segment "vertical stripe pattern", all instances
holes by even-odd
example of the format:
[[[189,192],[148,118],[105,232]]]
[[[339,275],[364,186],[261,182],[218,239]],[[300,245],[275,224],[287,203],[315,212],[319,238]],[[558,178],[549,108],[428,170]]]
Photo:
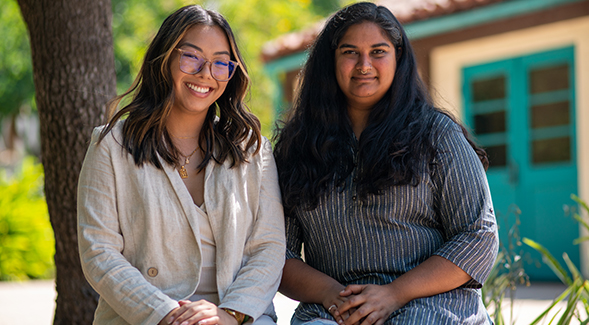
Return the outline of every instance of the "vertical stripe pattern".
[[[391,315],[385,324],[489,324],[490,320],[482,302],[480,288],[490,272],[498,251],[498,235],[489,188],[482,164],[457,125],[441,113],[434,124],[434,143],[438,149],[432,169],[417,186],[398,186],[389,188],[381,195],[372,195],[361,201],[357,195],[355,180],[358,176],[357,167],[348,177],[343,188],[339,188],[323,199],[317,208],[311,211],[298,209],[294,218],[286,218],[287,244],[287,258],[299,258],[304,243],[305,262],[343,284],[387,284],[433,255],[442,256],[457,265],[471,276],[472,280],[462,287],[443,294],[414,300]],[[295,312],[295,316],[301,320],[306,321],[316,318],[332,319],[330,314],[320,305],[302,303]]]

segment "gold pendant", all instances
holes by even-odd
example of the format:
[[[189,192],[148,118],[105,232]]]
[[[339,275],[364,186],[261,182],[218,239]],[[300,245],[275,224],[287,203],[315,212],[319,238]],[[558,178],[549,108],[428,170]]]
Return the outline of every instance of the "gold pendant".
[[[181,166],[181,167],[178,171],[181,178],[184,179],[188,178],[188,174],[186,169],[185,166]]]

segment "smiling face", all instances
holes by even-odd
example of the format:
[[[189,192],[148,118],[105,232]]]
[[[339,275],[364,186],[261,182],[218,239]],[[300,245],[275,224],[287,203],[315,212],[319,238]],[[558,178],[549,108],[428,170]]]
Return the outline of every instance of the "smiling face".
[[[207,62],[197,74],[188,74],[181,71],[179,60],[181,52],[175,50],[171,57],[170,67],[174,85],[174,103],[171,114],[206,115],[209,107],[223,94],[227,85],[228,81],[220,82],[213,78],[211,74],[211,63]],[[213,60],[217,59],[226,61],[230,59],[231,49],[227,37],[222,29],[217,26],[197,25],[190,28],[182,39],[178,44],[178,48],[188,52],[196,53],[212,62]]]
[[[341,39],[335,51],[336,77],[339,86],[346,97],[349,109],[371,109],[384,95],[390,87],[393,81],[396,68],[395,46],[391,42],[383,30],[377,24],[370,22],[363,22],[349,27]]]

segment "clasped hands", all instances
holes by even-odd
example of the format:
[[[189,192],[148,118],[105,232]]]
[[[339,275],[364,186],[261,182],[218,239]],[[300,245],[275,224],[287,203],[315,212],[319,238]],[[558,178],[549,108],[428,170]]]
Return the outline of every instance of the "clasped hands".
[[[178,307],[174,309],[159,322],[159,325],[217,325],[239,325],[235,318],[213,303],[203,300],[195,301],[181,300]]]
[[[331,298],[326,299],[323,305],[334,317],[337,322],[342,325],[379,325],[383,324],[390,314],[405,305],[409,301],[406,301],[396,292],[391,284],[385,285],[377,285],[370,284],[366,285],[348,285],[344,290],[340,291],[337,297],[331,296]]]

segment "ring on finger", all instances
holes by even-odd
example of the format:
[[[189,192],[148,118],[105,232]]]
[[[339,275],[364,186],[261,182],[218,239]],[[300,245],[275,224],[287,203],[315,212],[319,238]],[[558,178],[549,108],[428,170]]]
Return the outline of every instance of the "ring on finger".
[[[337,307],[334,303],[333,305],[331,305],[328,309],[329,312],[333,314],[336,309],[337,311]]]

